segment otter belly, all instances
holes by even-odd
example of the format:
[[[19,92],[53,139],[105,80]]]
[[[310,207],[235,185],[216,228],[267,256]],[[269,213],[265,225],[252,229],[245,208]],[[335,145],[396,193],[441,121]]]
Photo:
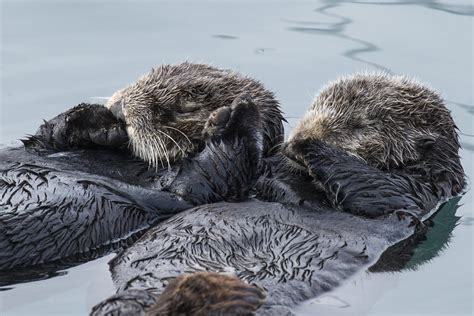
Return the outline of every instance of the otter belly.
[[[0,270],[32,266],[57,260],[78,256],[93,255],[105,249],[114,249],[130,238],[135,236],[161,219],[169,217],[175,212],[191,207],[186,202],[164,198],[162,193],[145,187],[154,180],[145,166],[122,153],[111,151],[85,151],[58,153],[48,156],[40,156],[27,152],[22,148],[2,148],[0,152]],[[3,284],[10,281],[1,279]]]
[[[108,308],[107,304],[116,304],[122,296],[128,298],[121,303],[133,302],[132,295],[147,293],[159,294],[169,281],[180,274],[201,271],[208,271],[233,274],[250,283],[254,283],[267,291],[266,309],[279,305],[289,306],[333,289],[356,272],[373,264],[388,247],[412,235],[416,230],[408,216],[400,217],[394,214],[378,219],[368,219],[314,205],[310,208],[251,200],[243,203],[219,203],[201,206],[179,214],[147,231],[138,241],[118,255],[111,263],[111,270],[118,292],[116,296],[96,307],[93,314],[99,315]]]

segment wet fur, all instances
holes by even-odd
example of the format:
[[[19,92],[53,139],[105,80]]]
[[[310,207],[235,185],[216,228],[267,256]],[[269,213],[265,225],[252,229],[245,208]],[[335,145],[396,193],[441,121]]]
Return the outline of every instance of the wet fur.
[[[193,206],[225,200],[239,201],[248,197],[250,188],[254,187],[262,153],[262,129],[258,108],[250,99],[243,95],[218,111],[228,111],[227,119],[210,124],[203,150],[193,157],[186,158],[173,169],[161,176],[149,171],[145,163],[136,161],[125,153],[93,150],[50,153],[54,149],[54,141],[45,153],[44,145],[50,137],[50,130],[39,129],[41,133],[24,142],[29,152],[21,148],[7,148],[0,151],[0,270],[15,269],[37,265],[80,255],[101,253],[100,248],[116,249],[129,237],[141,233],[155,223]],[[84,104],[54,118],[49,124],[53,130],[67,121],[67,117],[74,116],[74,112],[85,113],[94,106]],[[84,128],[82,134],[72,139],[89,141],[90,133]],[[59,133],[62,140],[68,138],[67,128],[65,133]],[[53,139],[59,139],[57,135]]]
[[[114,114],[118,118],[125,122],[132,150],[135,154],[156,167],[166,165],[199,150],[203,144],[202,130],[211,112],[229,104],[242,92],[247,92],[259,110],[263,127],[263,155],[269,155],[276,152],[283,139],[283,120],[278,101],[274,98],[274,94],[268,90],[258,81],[229,70],[220,69],[204,64],[183,63],[176,65],[162,65],[148,73],[131,85],[115,93],[106,105]]]
[[[331,144],[363,159],[370,165],[377,168],[387,170],[404,167],[422,160],[425,148],[441,146],[447,151],[454,164],[460,165],[458,154],[459,144],[456,126],[440,95],[421,83],[403,76],[393,76],[380,73],[372,74],[368,73],[344,77],[329,84],[323,88],[306,114],[293,130],[289,140],[313,138]],[[453,166],[452,169],[459,169]]]
[[[200,207],[178,215],[149,231],[134,245],[121,253],[112,263],[115,283],[121,292],[98,306],[93,313],[101,314],[111,310],[117,312],[133,310],[135,314],[144,313],[153,303],[166,284],[180,273],[207,270],[221,272],[232,269],[240,279],[250,282],[257,282],[269,291],[269,298],[260,312],[272,314],[268,309],[281,304],[290,305],[332,289],[357,271],[374,262],[386,248],[413,234],[422,221],[432,214],[432,207],[458,190],[455,184],[463,184],[463,173],[456,163],[446,172],[439,168],[445,159],[457,156],[458,144],[447,141],[454,151],[445,151],[438,157],[432,155],[432,149],[442,138],[423,137],[415,155],[408,159],[379,159],[387,155],[374,150],[374,158],[361,156],[364,138],[356,139],[351,148],[342,140],[340,148],[336,147],[330,132],[327,136],[315,123],[314,131],[300,130],[291,140],[291,150],[299,162],[308,168],[309,180],[304,177],[304,188],[294,179],[280,179],[281,171],[271,161],[264,167],[266,179],[259,179],[257,186],[262,199],[275,200],[282,203],[272,203],[253,200],[240,203],[221,203]],[[255,144],[254,148],[261,148],[253,130],[228,139],[240,154],[234,157],[220,154],[216,161],[211,156],[193,160],[197,170],[219,166],[221,162],[228,167],[223,176],[235,176],[231,158],[243,157],[244,162],[237,165],[248,175],[239,175],[230,182],[237,190],[221,188],[227,181],[216,181],[214,177],[222,175],[218,168],[195,177],[185,162],[162,187],[170,189],[171,193],[195,198],[199,201],[216,202],[227,192],[232,200],[240,201],[248,196],[250,188],[254,186],[255,163],[263,156],[251,149],[248,154],[239,150],[241,144]],[[197,185],[182,189],[194,179],[200,180],[213,179],[200,193]],[[186,294],[186,289],[172,284],[168,290],[173,294],[169,299],[175,299],[181,293],[172,289],[182,289]],[[209,154],[217,151],[213,147],[222,144],[211,139],[207,146]],[[334,207],[356,214],[367,215],[363,217],[334,211]],[[316,180],[323,189],[322,193],[309,184]],[[200,302],[194,293],[186,303]],[[111,108],[115,118],[120,121],[120,113]],[[222,116],[227,123],[233,121],[223,112]],[[175,177],[191,174],[179,181]],[[351,127],[352,121],[348,117],[346,124]],[[88,133],[79,139],[90,137]],[[375,210],[369,214],[363,210]],[[347,115],[357,114],[351,110]]]
[[[375,216],[399,210],[421,213],[428,211],[441,201],[461,193],[465,183],[465,176],[460,161],[457,129],[451,116],[438,94],[421,84],[404,77],[379,74],[359,74],[349,77],[340,79],[330,84],[320,92],[313,104],[301,121],[295,128],[285,148],[287,154],[307,167],[317,186],[322,187],[334,207],[357,214]]]

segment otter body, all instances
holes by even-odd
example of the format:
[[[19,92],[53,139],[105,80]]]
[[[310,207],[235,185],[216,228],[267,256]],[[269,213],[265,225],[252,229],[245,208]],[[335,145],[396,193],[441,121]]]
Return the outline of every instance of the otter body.
[[[438,113],[452,123],[450,116],[441,103],[431,104],[428,100],[439,101],[428,90],[406,82],[383,77],[354,78],[337,82],[323,91],[284,148],[285,159],[278,155],[268,158],[273,138],[266,124],[277,118],[276,130],[280,131],[278,115],[268,119],[260,104],[241,99],[234,107],[222,106],[209,113],[205,122],[199,115],[201,139],[205,137],[204,148],[186,151],[176,139],[150,130],[166,126],[184,132],[170,123],[170,116],[181,123],[188,122],[187,116],[172,116],[190,105],[189,101],[175,100],[166,83],[159,80],[174,72],[179,77],[183,68],[182,64],[176,68],[163,67],[112,97],[109,108],[80,106],[43,125],[38,135],[28,140],[26,146],[39,152],[73,147],[120,147],[130,139],[134,152],[156,167],[157,162],[187,156],[157,181],[152,181],[142,189],[152,189],[170,205],[179,200],[183,207],[223,201],[243,201],[253,189],[258,199],[240,203],[222,203],[198,207],[153,228],[140,240],[122,253],[113,263],[114,277],[121,292],[95,309],[94,313],[137,310],[143,313],[152,305],[166,282],[180,273],[207,270],[218,272],[233,271],[240,279],[239,297],[250,288],[244,281],[253,281],[270,291],[268,306],[279,304],[290,305],[328,290],[376,260],[386,248],[412,235],[419,223],[429,217],[440,203],[460,192],[464,184],[464,176],[457,152],[459,148],[454,123],[446,131],[426,123],[430,117],[424,110]],[[3,181],[16,202],[4,194],[2,203],[7,206],[8,221],[0,222],[8,232],[5,236],[10,252],[30,242],[31,235],[17,240],[16,223],[31,225],[45,210],[33,204],[26,185],[10,180],[23,172],[10,163]],[[199,275],[196,279],[184,277],[169,286],[173,289],[163,293],[165,298],[189,290],[186,279],[202,283],[206,278]],[[89,243],[102,228],[99,221],[80,221],[75,230],[93,227],[84,233]],[[397,125],[401,119],[409,121],[402,130],[411,128],[397,140],[382,127],[386,124]],[[70,226],[62,217],[57,224],[58,233],[45,235],[54,243],[62,239]],[[201,69],[206,77],[223,79],[221,71],[201,65],[183,69]],[[390,96],[408,100],[403,107],[397,102],[381,106],[392,99],[379,99],[387,85]],[[107,195],[128,196],[122,184],[115,184]],[[251,312],[261,305],[261,296],[250,295],[249,300],[258,302],[245,304]],[[159,91],[164,92],[173,102],[139,103],[162,96]],[[370,105],[381,107],[375,116],[359,102],[377,100]],[[199,114],[206,113],[210,106],[197,93]],[[67,178],[70,187],[82,186],[96,194],[95,187]],[[416,150],[409,156],[391,151],[404,146]],[[289,172],[285,162],[289,159],[299,166],[299,173]],[[387,142],[371,142],[378,132]],[[137,210],[142,208],[142,199],[132,200]],[[150,132],[137,138],[138,128]],[[220,297],[210,297],[219,307],[219,299],[231,300]],[[25,183],[29,184],[33,174],[30,169]],[[253,261],[246,249],[258,254]],[[79,204],[89,205],[90,200],[79,200]],[[249,92],[249,101],[259,97]],[[111,217],[113,207],[103,214]],[[336,138],[346,132],[351,136],[341,136],[341,143]],[[52,190],[61,183],[52,181]],[[434,105],[418,108],[418,103]],[[13,267],[17,262],[7,263],[5,267]],[[19,212],[17,205],[28,206]],[[117,230],[119,236],[129,229]],[[225,78],[232,78],[232,73],[227,72]],[[48,244],[40,239],[38,246]],[[41,262],[55,259],[47,256]],[[113,183],[116,175],[109,173]],[[59,203],[68,202],[69,195]],[[114,225],[121,225],[120,217]],[[441,168],[445,162],[450,168]],[[141,110],[131,115],[133,109]],[[101,199],[94,197],[93,203]]]
[[[172,308],[164,309],[167,300],[179,300],[181,292],[176,291],[175,295],[157,302],[170,282],[184,273],[191,275],[204,271],[235,276],[244,281],[239,292],[228,286],[217,287],[208,290],[213,298],[225,297],[233,293],[233,297],[220,301],[227,306],[246,307],[250,310],[245,315],[258,308],[264,300],[257,300],[258,296],[245,295],[246,286],[255,285],[267,296],[264,303],[256,312],[260,315],[290,314],[291,307],[303,301],[334,289],[356,273],[373,265],[387,248],[413,235],[418,229],[410,216],[398,217],[395,213],[375,220],[336,211],[316,201],[309,207],[251,200],[237,204],[219,203],[198,207],[179,214],[151,229],[133,245],[122,252],[109,263],[117,294],[96,306],[91,315],[105,315],[109,312],[116,311],[124,315],[133,309],[135,315],[155,315],[152,310],[160,310],[156,315],[178,315]],[[183,304],[193,308],[206,306],[200,304],[199,282],[193,281],[195,292],[187,297]],[[394,263],[390,262],[381,268],[391,268]],[[209,313],[219,311],[211,308]],[[409,256],[406,247],[404,255]],[[227,314],[236,315],[240,314],[229,312]]]
[[[262,150],[262,130],[258,108],[244,94],[227,106],[220,108],[209,118],[204,132],[207,136],[204,149],[192,158],[186,158],[170,170],[165,169],[160,172],[149,170],[146,163],[133,158],[126,151],[101,149],[50,153],[51,149],[44,147],[44,140],[51,135],[39,134],[25,141],[26,148],[35,153],[31,153],[22,148],[7,148],[0,151],[0,187],[2,191],[0,198],[0,270],[29,267],[62,259],[72,260],[76,256],[103,254],[104,248],[113,250],[158,221],[196,205],[225,200],[236,201],[246,198],[255,181]],[[83,113],[96,107],[84,104],[52,120],[50,124],[54,131],[78,112]],[[93,134],[84,129],[78,137],[68,138],[83,141]],[[238,174],[233,170],[237,165],[239,169]],[[43,156],[37,154],[41,149]]]
[[[194,280],[192,272],[206,271],[230,273],[265,290],[268,296],[264,307],[257,311],[262,314],[290,313],[281,309],[330,290],[359,270],[375,262],[385,250],[412,235],[423,221],[444,201],[461,192],[464,182],[464,174],[458,156],[459,145],[455,126],[440,97],[428,88],[405,78],[380,75],[358,75],[335,82],[323,89],[284,147],[285,155],[299,166],[297,173],[285,170],[285,161],[269,162],[267,173],[256,183],[261,200],[282,202],[276,204],[251,201],[239,205],[219,204],[199,207],[180,214],[150,230],[138,241],[112,261],[111,270],[118,289],[117,294],[94,308],[93,315],[101,315],[117,309],[127,313],[141,297],[141,307],[134,312],[152,315],[174,315],[193,310],[202,310],[219,313],[221,306],[203,303],[199,296],[204,277],[199,273]],[[247,315],[261,306],[260,296],[247,294],[249,285],[243,283],[233,299],[228,297],[221,303],[235,314],[239,314],[239,307],[244,307]],[[178,298],[186,292],[187,301],[183,311],[171,303]],[[211,295],[210,303],[231,289],[217,288]],[[311,180],[305,184],[302,170],[306,170]],[[192,274],[186,278],[178,275],[183,272]],[[163,291],[168,281],[175,278],[173,282]],[[194,295],[188,292],[194,286]],[[209,282],[214,278],[210,273]]]
[[[147,164],[136,160],[127,153],[108,150],[81,151],[57,153],[50,156],[40,156],[26,151],[22,148],[5,148],[0,151],[0,270],[28,267],[61,259],[75,260],[75,257],[92,258],[104,252],[113,250],[136,238],[142,232],[161,219],[167,218],[177,212],[190,208],[192,204],[185,202],[175,195],[151,189],[151,185],[155,180],[155,176],[147,171]],[[14,270],[9,272],[3,271],[0,280],[2,284],[14,281]]]

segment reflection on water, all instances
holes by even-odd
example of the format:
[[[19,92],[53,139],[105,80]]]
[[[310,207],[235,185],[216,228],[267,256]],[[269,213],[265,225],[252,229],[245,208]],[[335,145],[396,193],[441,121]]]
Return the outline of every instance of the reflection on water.
[[[461,217],[456,215],[456,213],[461,204],[461,197],[457,197],[446,203],[436,215],[426,223],[426,232],[422,238],[417,238],[420,240],[419,244],[415,247],[413,255],[405,267],[406,269],[415,270],[419,268],[422,265],[429,262],[438,256],[450,243],[453,231],[460,221]]]
[[[443,3],[438,1],[432,0],[412,1],[408,0],[406,1],[370,1],[349,1],[341,0],[340,2],[352,3],[356,4],[379,5],[417,5],[431,9],[442,11],[448,13],[457,15],[470,16],[474,16],[474,8],[472,4],[459,5],[453,4]]]
[[[472,226],[474,225],[474,217],[463,217],[461,221],[460,222],[461,225]]]
[[[360,47],[346,50],[342,54],[348,58],[365,64],[386,72],[391,73],[390,69],[382,65],[360,57],[361,54],[370,53],[380,51],[380,48],[371,42],[358,38],[352,37],[346,34],[347,28],[354,21],[349,17],[330,12],[342,5],[347,3],[354,4],[377,5],[419,5],[431,9],[443,11],[448,13],[469,16],[474,16],[474,9],[472,5],[456,5],[441,3],[437,1],[430,0],[426,1],[405,1],[383,2],[336,0],[326,0],[321,2],[325,4],[313,11],[329,17],[335,18],[334,23],[326,23],[306,21],[294,21],[290,20],[286,22],[307,26],[296,26],[288,27],[289,30],[299,32],[310,34],[325,34],[347,40],[360,45]],[[316,27],[320,25],[325,27]],[[307,25],[314,25],[310,27]]]
[[[448,246],[454,229],[458,224],[461,217],[456,215],[456,212],[459,208],[461,197],[456,197],[445,203],[435,215],[424,223],[413,236],[390,247],[384,252],[378,262],[368,269],[371,272],[380,272],[410,270],[415,270],[420,266],[438,256],[442,250]]]
[[[112,5],[106,1],[77,1],[59,2],[34,0],[16,1],[2,0],[1,84],[1,143],[8,143],[34,131],[43,118],[49,118],[92,96],[107,96],[159,63],[174,63],[183,61],[208,62],[224,67],[236,69],[260,80],[276,93],[291,124],[301,116],[319,87],[340,75],[368,68],[407,74],[429,83],[445,96],[461,133],[463,167],[472,179],[474,172],[472,69],[472,26],[473,6],[469,0],[443,1],[387,1],[339,0],[275,2],[256,1],[188,2],[184,5],[178,2],[118,1]],[[378,264],[380,270],[402,270],[397,273],[364,273],[334,292],[302,306],[297,312],[304,315],[361,315],[442,314],[470,315],[472,311],[472,261],[474,217],[473,195],[468,190],[456,214],[454,208],[438,213],[433,226],[426,225],[427,233],[386,253]],[[95,303],[112,294],[113,288],[107,263],[108,257],[60,271],[60,276],[40,281],[8,286],[12,290],[0,291],[0,316],[37,315],[85,315]]]
[[[271,48],[257,48],[253,51],[257,54],[264,54],[266,52],[274,50]]]
[[[464,142],[466,141],[461,141],[460,143],[462,148],[469,151],[474,152],[474,145],[470,143]],[[473,137],[471,136],[470,136],[468,137]]]
[[[472,105],[456,102],[447,100],[448,103],[455,105],[465,110],[466,110],[466,112],[472,115],[474,115],[474,106]]]
[[[384,272],[392,272],[390,279],[383,278],[385,288],[390,288],[395,285],[400,272],[408,271],[412,272],[421,269],[423,265],[429,263],[442,253],[450,243],[453,231],[460,221],[460,216],[455,215],[460,205],[461,197],[457,197],[445,203],[435,215],[424,223],[425,226],[421,227],[415,235],[388,248],[374,265],[369,268],[370,274],[363,272],[353,278],[352,281],[333,291],[303,304],[296,309],[297,313],[303,315],[357,315],[370,310],[380,297],[371,291],[380,291],[379,284],[373,284],[373,280],[385,275]],[[375,285],[376,289],[371,289]]]
[[[238,37],[230,35],[218,34],[214,35],[212,37],[220,39],[233,40],[238,39]]]
[[[346,57],[356,61],[360,62],[391,74],[389,69],[381,65],[359,57],[360,54],[375,52],[380,50],[376,45],[367,41],[357,38],[349,36],[345,33],[348,25],[354,21],[351,18],[333,13],[330,12],[330,10],[338,7],[340,1],[325,1],[323,2],[330,2],[314,10],[321,14],[335,19],[334,23],[326,23],[303,21],[287,21],[290,23],[305,25],[323,25],[326,27],[320,27],[296,26],[288,27],[288,30],[310,34],[320,34],[332,36],[358,44],[360,44],[360,47],[353,49],[349,49],[341,53]]]

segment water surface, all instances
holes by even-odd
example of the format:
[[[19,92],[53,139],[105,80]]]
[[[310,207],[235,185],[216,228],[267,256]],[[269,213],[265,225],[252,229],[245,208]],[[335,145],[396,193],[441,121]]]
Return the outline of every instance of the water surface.
[[[325,83],[341,75],[363,70],[377,70],[416,77],[441,91],[461,131],[463,164],[469,177],[474,175],[473,80],[473,20],[474,10],[470,1],[402,1],[351,1],[335,0],[303,2],[241,1],[161,2],[133,1],[35,1],[1,1],[1,79],[0,144],[10,144],[28,133],[34,133],[42,118],[49,118],[83,101],[92,101],[94,97],[105,97],[132,81],[155,65],[188,61],[208,63],[237,70],[259,79],[277,95],[288,118],[287,133],[303,114],[317,92]],[[456,215],[461,217],[447,245],[437,257],[411,271],[395,273],[360,273],[336,291],[305,303],[296,310],[301,315],[468,315],[473,311],[473,196],[469,191],[462,199]],[[47,280],[21,284],[0,292],[0,315],[85,315],[94,304],[114,292],[107,266],[110,256],[67,270],[60,276]]]

